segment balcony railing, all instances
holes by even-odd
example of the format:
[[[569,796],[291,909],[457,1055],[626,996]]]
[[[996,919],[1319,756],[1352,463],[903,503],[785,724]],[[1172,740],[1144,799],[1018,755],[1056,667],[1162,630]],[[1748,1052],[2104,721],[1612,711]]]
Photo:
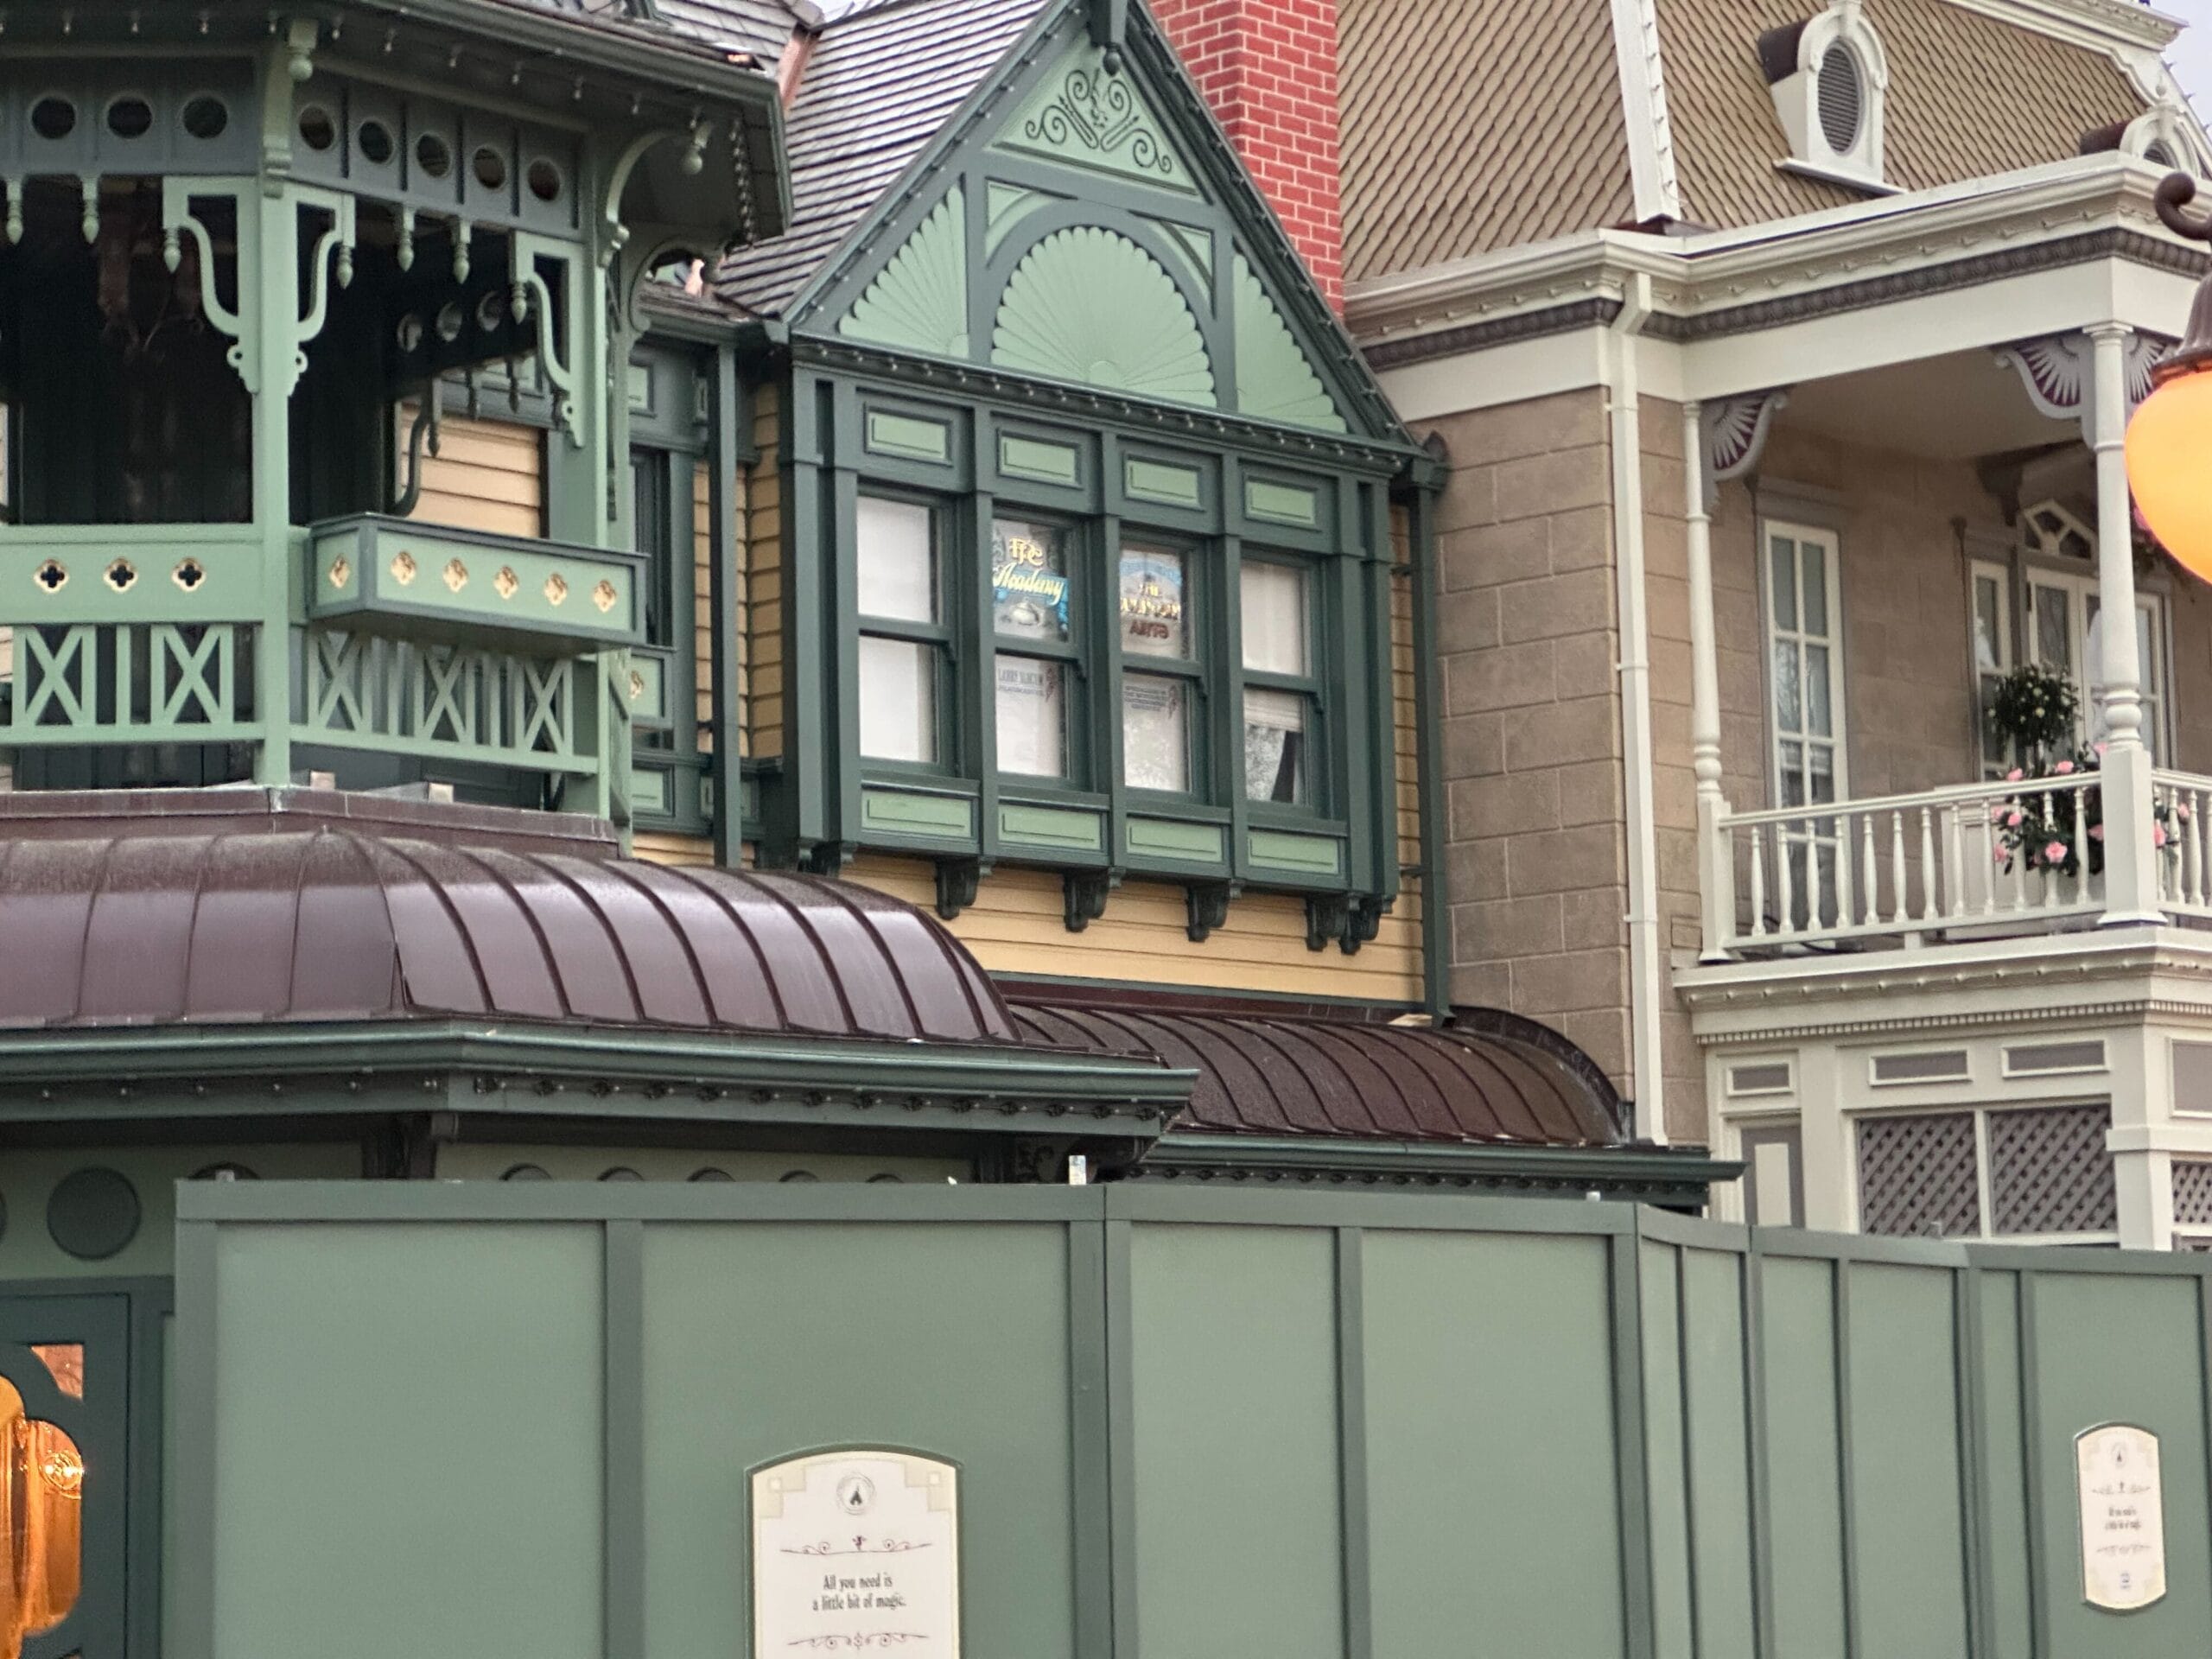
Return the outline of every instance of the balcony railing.
[[[1985,938],[2082,925],[2108,911],[2102,775],[2092,770],[2067,777],[1981,783],[1895,796],[1712,815],[1701,851],[1707,958],[1774,954],[1805,948],[1917,948],[1932,941]],[[2163,771],[2151,774],[2151,813],[2134,859],[2146,868],[2158,909],[2177,917],[2212,917],[2212,778]]]

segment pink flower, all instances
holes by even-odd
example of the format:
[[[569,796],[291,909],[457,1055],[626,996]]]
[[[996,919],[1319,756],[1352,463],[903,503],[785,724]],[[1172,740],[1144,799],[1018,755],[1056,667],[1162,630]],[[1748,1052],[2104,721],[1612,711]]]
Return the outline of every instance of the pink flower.
[[[2093,744],[2093,749],[2095,754],[2101,759],[2106,754],[2107,745],[2105,741],[2101,740]]]
[[[2101,843],[2104,839],[2104,827],[2100,823],[2091,827],[2088,832],[2090,837],[2093,841]]]
[[[1990,820],[1993,824],[2003,823],[2006,809],[2003,803],[1992,804],[1990,811]]]
[[[2014,767],[2006,774],[2005,782],[2019,782],[2024,777],[2024,770],[2018,767]]]
[[[2005,865],[2007,861],[2007,854],[2005,849],[2000,847],[1993,849],[1993,858],[1994,862],[1999,865]]]
[[[2059,761],[2054,768],[2055,774],[2061,776],[2070,774],[2075,769],[2075,764],[2071,760]]]
[[[2046,844],[2043,850],[2043,858],[2047,863],[2062,863],[2068,855],[2068,849],[2063,842],[2055,840]]]
[[[2163,825],[2154,824],[2152,838],[2154,848],[2162,848],[2166,845],[2168,838],[2167,834]]]
[[[2005,821],[2006,828],[2018,828],[2023,821],[2023,813],[2017,809],[2009,812]]]

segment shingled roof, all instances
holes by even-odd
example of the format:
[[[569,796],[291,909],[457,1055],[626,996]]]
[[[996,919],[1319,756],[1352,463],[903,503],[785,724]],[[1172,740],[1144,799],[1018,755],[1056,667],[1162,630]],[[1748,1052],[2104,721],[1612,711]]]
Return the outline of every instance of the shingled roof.
[[[807,57],[785,127],[795,213],[786,234],[735,253],[723,265],[717,285],[724,296],[762,314],[776,315],[835,252],[1049,4],[1051,0],[906,0],[833,16]]]
[[[603,19],[631,17],[645,27],[664,26],[708,43],[751,53],[764,68],[773,68],[797,25],[794,11],[781,0],[652,0],[649,13],[632,0],[523,0],[543,9]]]

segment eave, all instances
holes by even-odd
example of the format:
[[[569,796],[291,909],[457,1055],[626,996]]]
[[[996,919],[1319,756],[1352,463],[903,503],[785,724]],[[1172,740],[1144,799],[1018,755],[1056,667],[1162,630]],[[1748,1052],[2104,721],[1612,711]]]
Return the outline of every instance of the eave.
[[[1175,1131],[1160,1137],[1125,1179],[1317,1185],[1381,1185],[1540,1192],[1579,1198],[1590,1194],[1702,1205],[1711,1185],[1738,1178],[1743,1164],[1707,1155],[1702,1149],[1637,1146],[1574,1147],[1236,1135]]]

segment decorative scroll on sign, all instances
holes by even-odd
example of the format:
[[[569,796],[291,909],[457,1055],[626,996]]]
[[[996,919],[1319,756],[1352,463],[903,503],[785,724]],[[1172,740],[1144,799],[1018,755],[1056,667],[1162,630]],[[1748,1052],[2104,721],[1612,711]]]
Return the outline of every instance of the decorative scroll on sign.
[[[2161,1599],[2167,1592],[2158,1437],[2145,1429],[2125,1425],[2107,1425],[2082,1432],[2075,1442],[2084,1599],[2094,1607],[2125,1611],[2144,1607]]]
[[[951,1464],[904,1451],[857,1448],[798,1457],[756,1470],[751,1477],[753,1655],[759,1659],[772,1656],[897,1650],[921,1659],[956,1659],[960,1651],[957,1471]]]

